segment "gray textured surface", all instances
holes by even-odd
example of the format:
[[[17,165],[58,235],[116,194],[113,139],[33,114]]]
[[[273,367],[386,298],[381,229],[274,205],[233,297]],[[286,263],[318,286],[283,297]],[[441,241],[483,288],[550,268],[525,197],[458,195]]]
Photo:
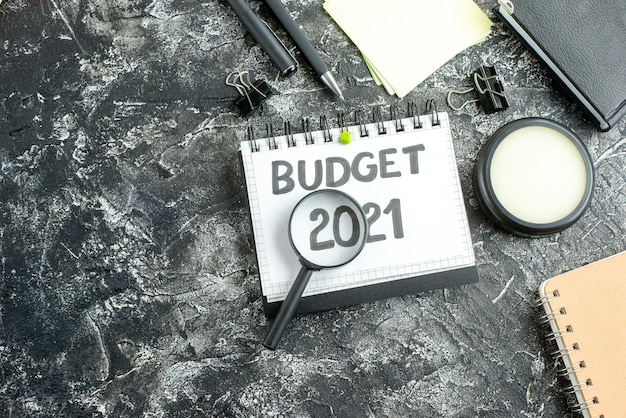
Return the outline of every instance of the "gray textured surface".
[[[66,0],[6,0],[0,4],[0,326],[0,416],[271,416],[562,417],[568,414],[533,305],[537,286],[545,278],[626,249],[626,120],[609,133],[598,133],[492,13],[495,0],[477,2],[496,23],[487,41],[462,53],[416,88],[401,104],[435,98],[443,109],[447,90],[465,85],[468,74],[481,64],[495,65],[504,80],[511,108],[488,117],[472,106],[451,115],[456,151],[481,281],[474,285],[391,299],[295,318],[278,351],[265,351],[259,343],[269,325],[263,315],[243,185],[236,149],[249,123],[262,132],[266,122],[298,121],[302,118],[398,103],[373,83],[356,49],[322,10],[322,1],[284,2],[334,70],[348,100],[338,104],[298,55],[303,67],[289,79],[276,79],[273,66],[221,1],[114,0],[85,2]],[[583,138],[594,160],[597,176],[595,199],[585,217],[564,232],[541,239],[517,238],[495,229],[478,210],[470,175],[476,154],[489,135],[505,122],[527,116],[544,116],[567,124]],[[229,71],[248,68],[271,83],[279,93],[267,101],[262,111],[244,120],[230,106],[237,93],[223,83]],[[251,4],[273,23],[261,2]],[[436,42],[436,35],[415,42]]]

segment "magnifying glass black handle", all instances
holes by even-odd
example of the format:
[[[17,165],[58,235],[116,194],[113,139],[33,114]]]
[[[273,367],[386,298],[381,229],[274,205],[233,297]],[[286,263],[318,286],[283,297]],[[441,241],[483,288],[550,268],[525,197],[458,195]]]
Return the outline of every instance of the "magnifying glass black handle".
[[[267,348],[274,350],[277,348],[278,344],[300,301],[301,296],[307,285],[313,271],[305,266],[302,266],[285,299],[282,303],[278,313],[273,323],[265,337],[262,343]]]

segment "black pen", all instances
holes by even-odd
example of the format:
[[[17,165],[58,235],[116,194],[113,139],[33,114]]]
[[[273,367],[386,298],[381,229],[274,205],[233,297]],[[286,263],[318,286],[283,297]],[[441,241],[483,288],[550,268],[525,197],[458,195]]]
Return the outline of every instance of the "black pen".
[[[250,7],[246,0],[225,0],[234,11],[252,36],[267,54],[283,76],[293,73],[297,68],[297,62],[286,47],[269,27]]]
[[[280,0],[265,0],[277,18],[281,23],[296,45],[311,65],[316,73],[320,76],[322,81],[329,89],[343,100],[344,98],[340,89],[335,79],[325,63],[317,51],[291,17],[289,13]]]

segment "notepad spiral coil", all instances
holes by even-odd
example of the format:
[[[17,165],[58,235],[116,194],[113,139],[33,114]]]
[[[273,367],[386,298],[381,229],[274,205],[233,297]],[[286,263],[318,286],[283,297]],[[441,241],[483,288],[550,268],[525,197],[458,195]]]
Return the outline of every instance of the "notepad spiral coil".
[[[569,380],[568,385],[563,390],[573,411],[581,413],[585,417],[605,418],[603,415],[592,416],[593,408],[600,403],[600,399],[592,393],[588,393],[593,387],[593,380],[585,373],[587,366],[584,357],[584,346],[576,339],[576,328],[568,316],[568,310],[559,299],[561,295],[558,288],[538,297],[537,305],[543,308],[544,312],[540,319],[543,324],[549,326],[550,330],[545,336],[546,340],[558,347],[549,354],[562,364],[557,371],[558,376]]]
[[[364,112],[358,109],[354,111],[354,126],[358,126],[360,138],[365,138],[374,133],[370,129],[374,129],[378,136],[387,134],[387,122],[391,121],[396,134],[405,130],[403,122],[410,118],[414,129],[420,129],[424,128],[425,119],[428,119],[428,124],[432,127],[440,126],[440,118],[436,102],[432,99],[428,99],[425,104],[425,111],[420,113],[416,104],[411,101],[407,102],[405,116],[397,105],[390,105],[389,110],[389,118],[384,117],[380,107],[374,107],[369,123],[365,118]],[[333,136],[333,130],[348,131],[348,126],[345,113],[341,112],[337,114],[337,121],[335,126],[331,127],[327,115],[321,115],[319,119],[319,129],[314,129],[309,118],[303,118],[301,122],[302,128],[301,133],[304,138],[304,145],[314,145],[318,139],[325,143],[337,141],[337,137]],[[267,141],[267,149],[271,150],[279,148],[278,136],[284,137],[287,147],[297,147],[293,125],[290,121],[284,121],[282,135],[277,135],[273,124],[267,122],[265,135],[263,139]],[[252,126],[247,127],[247,136],[252,152],[258,152],[263,149]],[[322,138],[315,138],[313,133],[322,133]]]

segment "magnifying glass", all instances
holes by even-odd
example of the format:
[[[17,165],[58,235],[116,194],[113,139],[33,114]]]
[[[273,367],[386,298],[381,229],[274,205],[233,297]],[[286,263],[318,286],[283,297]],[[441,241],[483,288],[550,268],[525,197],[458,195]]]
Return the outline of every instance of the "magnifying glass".
[[[290,242],[300,261],[301,268],[286,297],[282,303],[278,313],[271,327],[263,341],[263,346],[275,350],[288,323],[295,312],[313,271],[341,266],[353,260],[364,247],[369,231],[366,215],[358,202],[346,193],[332,189],[323,189],[312,192],[300,200],[292,212],[289,222],[288,230]]]

